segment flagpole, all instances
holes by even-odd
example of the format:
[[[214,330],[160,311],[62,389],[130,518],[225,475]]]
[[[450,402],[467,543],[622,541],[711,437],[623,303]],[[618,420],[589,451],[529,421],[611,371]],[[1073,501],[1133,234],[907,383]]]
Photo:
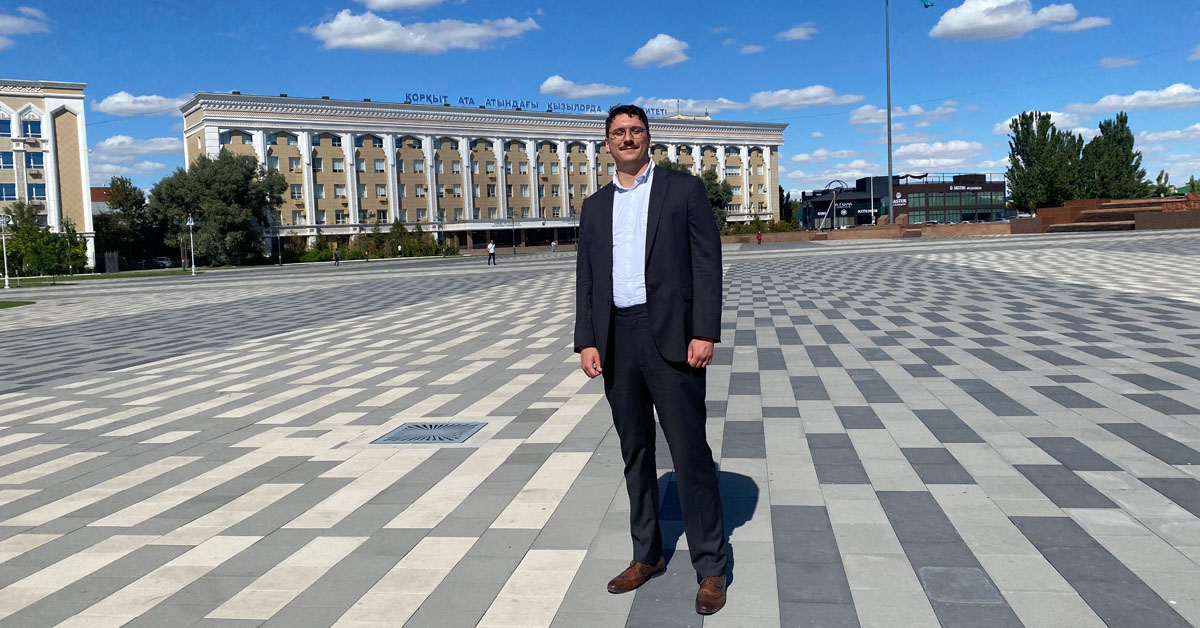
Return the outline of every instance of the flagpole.
[[[886,206],[889,210],[889,219],[891,224],[895,224],[896,217],[892,206],[894,193],[893,188],[893,147],[892,114],[891,76],[890,61],[890,5],[889,0],[884,0],[885,6],[885,52],[887,95],[887,141],[888,163],[888,193]]]

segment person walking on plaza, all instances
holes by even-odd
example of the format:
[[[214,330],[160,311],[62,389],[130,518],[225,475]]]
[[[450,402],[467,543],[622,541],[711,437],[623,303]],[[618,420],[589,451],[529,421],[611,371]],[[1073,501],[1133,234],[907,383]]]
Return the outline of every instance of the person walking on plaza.
[[[497,265],[495,249],[496,249],[494,241],[489,241],[487,246],[488,258],[488,265]]]
[[[763,237],[761,231],[758,231],[756,235],[757,242],[758,246],[762,244],[762,239]]]
[[[397,247],[397,256],[402,258],[402,254],[403,248],[402,244],[398,244]]]
[[[656,168],[650,159],[651,133],[645,111],[631,104],[611,108],[605,123],[606,145],[616,164],[616,178],[584,202],[579,240],[574,348],[588,377],[602,376],[620,444],[629,499],[633,561],[607,585],[611,593],[624,593],[665,572],[658,508],[654,415],[658,417],[673,459],[691,563],[701,580],[694,605],[699,614],[712,614],[724,607],[728,553],[716,466],[706,438],[706,371],[721,333],[722,277],[720,238],[701,179],[667,168]]]
[[[339,252],[336,247],[333,251],[333,258],[334,266],[336,267],[340,265],[340,257]]]

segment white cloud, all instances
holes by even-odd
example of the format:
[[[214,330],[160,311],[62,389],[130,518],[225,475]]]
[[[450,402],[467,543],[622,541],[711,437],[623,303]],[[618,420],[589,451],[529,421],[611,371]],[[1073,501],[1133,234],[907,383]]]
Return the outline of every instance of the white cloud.
[[[1049,30],[1060,32],[1077,32],[1111,25],[1111,19],[1099,17],[1087,17],[1072,23],[1060,25],[1051,26]]]
[[[1141,132],[1138,136],[1139,140],[1147,142],[1176,141],[1200,141],[1200,123],[1197,123],[1183,129],[1160,132]]]
[[[418,10],[440,5],[445,0],[355,0],[366,5],[368,9],[381,11],[396,10]]]
[[[710,31],[711,34],[721,34],[726,32],[730,29],[726,26],[720,26],[716,27],[713,27]]]
[[[811,138],[816,139],[820,139],[825,137],[825,136],[822,132],[818,131],[813,131],[810,135]]]
[[[112,115],[125,116],[179,114],[179,109],[191,96],[184,96],[173,98],[156,95],[135,96],[125,91],[120,91],[109,96],[98,102],[93,100],[92,109]]]
[[[1100,60],[1100,67],[1107,69],[1116,69],[1136,66],[1140,62],[1130,57],[1105,57]]]
[[[1188,61],[1200,61],[1200,45],[1192,50],[1188,57]]]
[[[1048,5],[1034,12],[1031,0],[964,0],[963,4],[947,11],[929,33],[931,37],[942,39],[1016,39],[1030,31],[1048,27],[1059,31],[1077,31],[1109,25],[1110,21],[1106,18],[1089,17],[1077,21],[1080,12],[1070,3]]]
[[[91,185],[98,186],[107,185],[113,176],[130,176],[150,174],[166,170],[170,167],[165,164],[149,161],[142,161],[132,164],[102,163],[89,163],[89,170]]]
[[[407,25],[380,17],[370,11],[357,15],[348,10],[342,10],[330,21],[321,23],[307,31],[315,38],[322,42],[325,49],[352,49],[424,54],[441,54],[453,49],[476,50],[487,48],[500,39],[516,37],[528,31],[541,29],[532,17],[519,21],[514,18],[486,19],[479,22],[466,22],[450,19],[433,22],[418,22]]]
[[[775,38],[781,41],[811,40],[813,36],[819,32],[814,22],[805,22],[805,23],[795,26],[785,31],[778,33]]]
[[[1006,170],[1009,166],[1009,161],[1008,157],[996,160],[990,160],[982,161],[977,164],[980,169],[997,169]]]
[[[684,99],[649,97],[639,97],[631,103],[644,108],[659,108],[667,110],[669,114],[699,115],[714,114],[724,110],[740,110],[748,108],[746,104],[724,98],[708,99]]]
[[[908,167],[922,169],[937,169],[961,166],[969,158],[977,156],[983,149],[983,145],[978,142],[970,142],[959,140],[953,140],[946,142],[925,142],[902,145],[894,150],[894,156],[903,160]]]
[[[816,172],[807,172],[799,170],[790,171],[784,176],[787,180],[795,182],[803,188],[814,189],[821,189],[834,180],[840,180],[852,186],[856,179],[872,176],[878,174],[882,168],[876,164],[859,159],[846,163],[839,163],[828,169]],[[792,194],[798,196],[798,190]]]
[[[892,114],[893,119],[905,117],[919,117],[928,127],[928,122],[949,120],[958,110],[958,102],[951,100],[947,100],[933,110],[926,110],[918,105],[911,105],[906,109],[899,106],[894,107]],[[885,124],[887,120],[885,109],[869,104],[865,104],[852,111],[849,116],[848,123],[852,125],[877,124]]]
[[[688,43],[674,38],[668,35],[660,33],[649,40],[632,55],[626,59],[627,63],[634,67],[642,68],[650,66],[665,67],[681,63],[689,59],[688,55],[684,51],[689,47]]]
[[[10,47],[14,44],[12,36],[49,32],[48,18],[45,13],[37,9],[29,7],[17,7],[16,14],[0,13],[0,51]]]
[[[135,161],[138,156],[149,155],[171,154],[182,155],[184,147],[182,139],[178,137],[162,137],[146,139],[137,139],[124,135],[114,135],[92,146],[89,163],[127,163]]]
[[[723,45],[727,46],[732,45],[736,43],[736,39],[735,39],[731,37],[728,37],[723,40]]]
[[[923,133],[919,132],[913,133],[893,133],[893,145],[904,144],[926,143],[937,141],[943,139],[942,136]],[[879,136],[874,143],[884,145],[888,142],[886,133]]]
[[[833,89],[823,85],[814,85],[800,89],[786,89],[771,91],[758,92],[752,95],[749,102],[751,106],[758,108],[771,108],[794,109],[819,106],[826,106],[850,104],[865,99],[862,95],[839,94]]]
[[[1177,83],[1160,90],[1141,90],[1129,95],[1108,95],[1091,104],[1072,104],[1067,106],[1068,111],[1083,113],[1094,113],[1124,111],[1164,109],[1180,109],[1194,107],[1200,104],[1200,90],[1184,83]]]
[[[1081,116],[1077,114],[1068,112],[1046,111],[1042,113],[1049,114],[1052,122],[1057,129],[1067,131],[1081,135],[1087,140],[1099,133],[1098,128],[1085,126]],[[993,135],[1009,135],[1011,131],[1010,125],[1013,118],[996,123],[993,128]]]
[[[846,159],[857,156],[856,151],[850,150],[844,150],[832,151],[822,148],[816,150],[811,153],[803,153],[793,156],[789,161],[796,163],[819,163],[831,160]]]
[[[577,84],[559,75],[555,75],[545,79],[540,88],[541,94],[562,96],[566,98],[577,99],[583,99],[624,94],[630,91],[627,87],[617,86],[600,83],[582,84]]]
[[[766,49],[760,45],[748,44],[741,47],[739,51],[740,54],[754,54],[763,52]]]

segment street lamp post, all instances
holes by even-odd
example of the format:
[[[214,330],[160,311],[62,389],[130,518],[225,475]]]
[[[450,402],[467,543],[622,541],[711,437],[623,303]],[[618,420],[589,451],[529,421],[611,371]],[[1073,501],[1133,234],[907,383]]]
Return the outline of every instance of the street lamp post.
[[[886,105],[887,111],[887,139],[888,161],[888,194],[886,207],[890,209],[893,197],[893,137],[890,51],[890,0],[884,0],[885,4],[885,54],[887,101]],[[893,212],[889,211],[889,218],[894,224],[895,218]]]
[[[9,215],[0,215],[0,245],[2,245],[4,261],[4,289],[10,289],[7,260],[7,250],[6,245],[7,231],[7,227],[11,219]]]
[[[195,266],[194,243],[193,230],[195,223],[192,216],[189,215],[186,223],[189,230],[189,246],[191,261],[191,275],[195,276],[196,273]]]
[[[513,254],[515,257],[517,253],[516,246],[516,240],[515,219],[515,215],[510,207],[509,211],[510,217],[512,224],[512,240]]]

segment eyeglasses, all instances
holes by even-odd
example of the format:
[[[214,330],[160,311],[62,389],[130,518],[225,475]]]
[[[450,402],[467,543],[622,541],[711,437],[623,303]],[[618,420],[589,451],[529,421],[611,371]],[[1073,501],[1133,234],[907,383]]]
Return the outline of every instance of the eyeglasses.
[[[645,136],[648,130],[644,127],[636,126],[638,127],[620,128],[614,128],[609,131],[608,136],[610,139],[619,141],[625,139],[627,131],[632,139],[639,139]]]

